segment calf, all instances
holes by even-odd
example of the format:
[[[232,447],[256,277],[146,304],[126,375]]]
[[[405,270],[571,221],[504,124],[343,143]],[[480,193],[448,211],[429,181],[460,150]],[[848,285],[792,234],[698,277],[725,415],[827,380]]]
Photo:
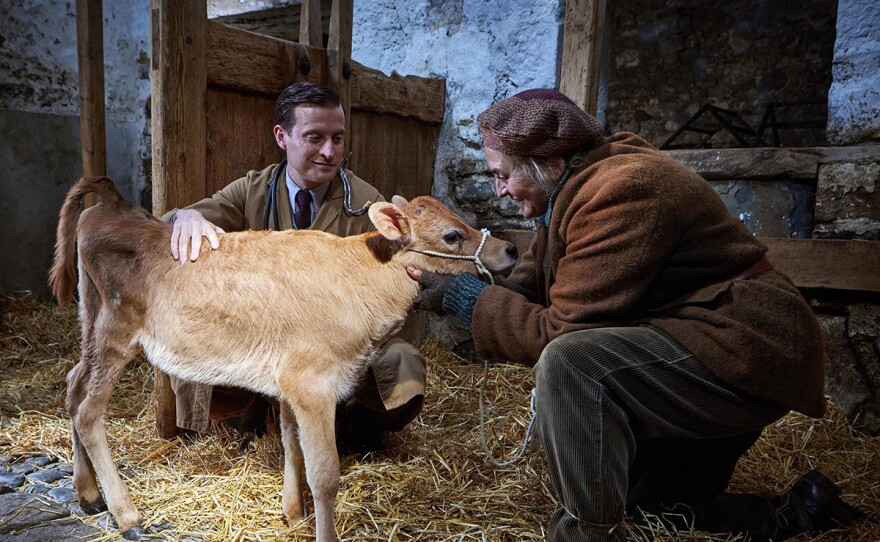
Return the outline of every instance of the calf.
[[[318,541],[335,541],[334,504],[340,480],[334,429],[335,405],[349,394],[379,344],[401,327],[420,289],[407,274],[407,265],[447,274],[476,270],[498,272],[511,267],[517,258],[515,246],[475,230],[430,196],[376,203],[369,208],[369,216],[378,231],[344,238],[317,231],[251,231],[223,234],[220,248],[202,254],[196,264],[181,266],[168,255],[171,227],[125,201],[108,178],[82,178],[69,192],[61,210],[50,283],[61,307],[72,301],[75,280],[74,253],[77,244],[83,358],[68,374],[67,409],[71,417],[74,454],[74,482],[82,509],[96,512],[104,507],[98,484],[103,488],[107,506],[127,539],[139,539],[143,532],[140,516],[117,472],[108,447],[105,424],[108,401],[125,366],[142,350],[153,365],[176,377],[212,385],[235,385],[278,398],[285,458],[282,511],[290,525],[302,518],[302,467],[314,498]],[[81,200],[86,193],[96,193],[99,203],[80,213]]]

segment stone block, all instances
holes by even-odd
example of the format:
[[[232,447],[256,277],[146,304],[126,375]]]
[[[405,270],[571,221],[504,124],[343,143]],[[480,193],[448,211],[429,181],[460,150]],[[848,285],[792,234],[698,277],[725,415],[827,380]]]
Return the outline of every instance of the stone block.
[[[760,181],[727,180],[729,181],[709,181],[731,213],[742,221],[754,235],[768,237],[783,237],[810,238],[812,231],[812,187],[807,184],[789,181],[768,182]]]
[[[823,165],[819,169],[816,198],[816,220],[822,222],[828,222],[840,219],[851,219],[866,218],[880,222],[880,163],[848,163]]]
[[[0,496],[0,534],[8,534],[41,523],[66,517],[70,515],[70,511],[64,506],[54,502],[44,496],[26,493],[16,492]],[[33,539],[34,540],[55,540],[51,538]]]
[[[106,536],[104,532],[79,520],[71,518],[66,520],[52,522],[31,527],[26,530],[16,534],[0,534],[0,542],[84,542]]]
[[[858,364],[852,347],[849,342],[846,327],[846,316],[817,315],[825,341],[826,365],[826,393],[831,396],[835,403],[847,417],[851,418],[857,414],[864,403],[870,399],[872,394],[866,378],[858,369]]]

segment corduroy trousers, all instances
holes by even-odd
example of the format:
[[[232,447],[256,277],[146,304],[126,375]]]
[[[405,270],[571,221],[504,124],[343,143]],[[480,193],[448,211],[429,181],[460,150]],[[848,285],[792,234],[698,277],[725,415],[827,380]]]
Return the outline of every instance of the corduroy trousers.
[[[533,370],[537,392],[537,429],[549,464],[551,480],[563,507],[554,514],[548,529],[548,541],[623,541],[625,512],[653,503],[702,502],[724,492],[739,457],[755,442],[764,427],[785,415],[786,409],[731,389],[669,335],[651,326],[619,328],[602,328],[569,333],[550,342]]]

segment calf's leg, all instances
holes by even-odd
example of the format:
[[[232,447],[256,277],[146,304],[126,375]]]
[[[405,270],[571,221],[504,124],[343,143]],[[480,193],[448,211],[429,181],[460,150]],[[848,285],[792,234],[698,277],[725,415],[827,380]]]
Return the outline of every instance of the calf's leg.
[[[282,441],[284,448],[284,481],[282,497],[282,511],[289,526],[293,526],[302,519],[304,512],[302,479],[304,467],[303,456],[299,441],[297,424],[295,416],[289,404],[285,401],[281,401],[280,408],[280,420]]]
[[[71,420],[71,432],[73,447],[73,481],[81,508],[88,514],[95,514],[106,510],[98,485],[94,468],[82,443],[74,422],[86,392],[85,386],[89,378],[89,369],[86,363],[81,361],[67,374],[67,382],[68,386],[66,402],[66,407]]]
[[[133,540],[144,539],[140,516],[114,465],[107,440],[105,421],[108,403],[123,369],[134,355],[131,350],[115,348],[110,344],[106,333],[97,332],[90,352],[84,354],[83,363],[89,366],[86,391],[73,418],[74,429],[78,434],[81,445],[87,453],[104,493],[109,509],[125,538]]]
[[[290,393],[297,391],[295,387],[282,388],[283,399],[289,402],[295,415],[298,426],[306,472],[306,478],[315,502],[316,530],[316,542],[333,542],[337,540],[334,523],[336,495],[339,487],[339,460],[336,449],[334,424],[336,397],[332,390],[309,390],[308,392]]]

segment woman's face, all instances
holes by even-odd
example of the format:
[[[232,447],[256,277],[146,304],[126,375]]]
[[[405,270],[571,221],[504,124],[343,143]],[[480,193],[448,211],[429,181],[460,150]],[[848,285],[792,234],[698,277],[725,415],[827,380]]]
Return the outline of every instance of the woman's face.
[[[488,166],[494,177],[496,193],[499,198],[508,196],[518,205],[520,214],[525,218],[534,218],[542,215],[547,211],[549,198],[548,193],[536,183],[525,175],[521,169],[515,166],[513,159],[507,155],[489,148],[483,148]]]

